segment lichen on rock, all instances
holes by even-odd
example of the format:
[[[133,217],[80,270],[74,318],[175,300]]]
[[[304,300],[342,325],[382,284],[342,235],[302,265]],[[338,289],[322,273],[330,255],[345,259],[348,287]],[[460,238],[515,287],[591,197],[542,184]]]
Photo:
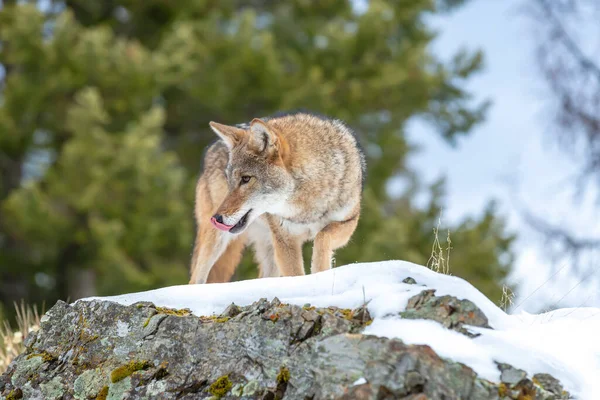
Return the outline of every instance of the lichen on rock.
[[[63,398],[63,396],[66,392],[66,388],[61,379],[59,375],[48,382],[42,383],[40,385],[40,389],[42,393],[45,400],[58,400]]]
[[[59,301],[45,316],[35,339],[0,378],[0,396],[7,398],[63,398],[108,400],[123,399],[182,399],[212,398],[277,399],[397,398],[416,399],[496,399],[535,395],[546,400],[568,399],[558,381],[541,373],[531,378],[511,366],[499,365],[499,371],[505,382],[493,383],[480,378],[467,366],[440,357],[428,346],[406,344],[399,340],[376,337],[361,333],[371,320],[367,307],[360,307],[353,310],[334,307],[294,306],[276,300],[261,299],[248,306],[229,305],[220,315],[198,317],[186,312],[167,312],[149,303],[140,303],[128,306],[97,300],[67,304]],[[450,329],[462,330],[464,325],[487,326],[487,319],[466,302],[447,296],[439,298],[426,293],[410,302],[406,318],[431,317]],[[365,383],[354,384],[361,377]]]

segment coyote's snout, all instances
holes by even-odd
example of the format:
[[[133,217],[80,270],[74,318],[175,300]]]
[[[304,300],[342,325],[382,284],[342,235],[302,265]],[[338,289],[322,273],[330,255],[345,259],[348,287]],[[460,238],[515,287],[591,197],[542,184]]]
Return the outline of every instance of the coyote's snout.
[[[342,122],[303,113],[295,113],[272,118],[254,119],[249,125],[231,126],[211,122],[210,126],[220,139],[208,149],[204,162],[204,170],[197,184],[195,215],[198,228],[192,260],[190,283],[223,282],[231,279],[246,244],[253,244],[261,277],[304,274],[301,246],[305,241],[314,240],[311,272],[329,269],[334,250],[345,245],[356,228],[360,212],[361,189],[365,166],[364,158],[352,133]]]
[[[223,222],[223,216],[220,214],[215,214],[215,216],[211,217],[211,223],[218,229],[228,232],[233,233],[237,233],[243,230],[246,226],[249,214],[251,210],[243,215],[235,225],[228,225]]]

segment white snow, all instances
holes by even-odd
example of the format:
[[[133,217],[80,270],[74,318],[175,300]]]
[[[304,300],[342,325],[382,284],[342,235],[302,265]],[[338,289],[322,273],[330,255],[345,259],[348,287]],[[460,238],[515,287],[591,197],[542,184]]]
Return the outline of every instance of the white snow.
[[[367,383],[366,379],[363,377],[362,377],[358,379],[351,385],[355,386],[360,385]]]
[[[600,400],[600,308],[561,309],[538,315],[524,313],[508,315],[466,281],[456,277],[436,273],[422,266],[400,261],[388,261],[373,263],[353,264],[316,274],[297,277],[268,278],[222,284],[173,286],[145,292],[99,298],[127,305],[140,301],[150,301],[157,305],[175,308],[190,308],[195,315],[219,314],[230,304],[247,305],[261,298],[271,299],[277,297],[283,302],[302,306],[307,303],[319,307],[333,306],[356,309],[367,301],[370,314],[375,320],[363,333],[400,339],[409,344],[427,344],[442,357],[463,363],[471,368],[482,378],[499,382],[499,372],[493,361],[508,363],[527,372],[531,376],[536,373],[548,373],[557,378],[572,395],[581,400]],[[487,317],[493,329],[469,328],[481,335],[474,339],[444,328],[436,322],[425,320],[403,320],[396,315],[404,309],[409,298],[426,288],[436,289],[437,297],[446,294],[473,301]],[[418,284],[412,285],[401,282],[407,277],[413,277]]]

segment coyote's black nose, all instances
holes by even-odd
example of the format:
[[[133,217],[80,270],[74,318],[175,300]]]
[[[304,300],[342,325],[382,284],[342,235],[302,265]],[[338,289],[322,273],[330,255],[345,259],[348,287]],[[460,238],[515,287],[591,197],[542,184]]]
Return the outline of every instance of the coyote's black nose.
[[[218,214],[215,214],[214,217],[217,222],[223,224],[223,219],[222,215]]]

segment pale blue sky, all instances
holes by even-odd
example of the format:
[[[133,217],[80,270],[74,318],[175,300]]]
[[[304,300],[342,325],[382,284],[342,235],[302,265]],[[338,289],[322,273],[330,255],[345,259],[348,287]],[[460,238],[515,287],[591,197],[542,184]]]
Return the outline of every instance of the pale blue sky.
[[[411,163],[431,181],[443,173],[448,177],[448,207],[444,214],[448,220],[455,221],[469,214],[478,214],[492,197],[501,201],[501,211],[509,217],[510,227],[519,233],[517,270],[511,278],[521,283],[517,304],[535,291],[517,310],[538,311],[541,306],[558,302],[558,306],[600,306],[600,294],[590,278],[581,283],[570,273],[568,263],[562,262],[556,265],[562,271],[553,277],[550,269],[551,261],[545,257],[544,244],[539,238],[523,221],[517,207],[522,204],[552,222],[570,227],[582,235],[600,233],[598,228],[598,210],[589,198],[578,204],[572,201],[574,187],[570,183],[577,170],[575,160],[561,152],[548,130],[551,126],[551,110],[544,87],[534,62],[533,25],[522,10],[523,0],[474,0],[466,6],[438,23],[442,34],[435,44],[434,51],[448,57],[461,46],[473,49],[481,48],[485,52],[486,68],[468,86],[480,98],[490,98],[493,102],[488,119],[467,138],[461,141],[458,149],[452,149],[430,131],[429,127],[416,124],[411,128],[410,138],[423,145],[424,151],[412,158]]]

